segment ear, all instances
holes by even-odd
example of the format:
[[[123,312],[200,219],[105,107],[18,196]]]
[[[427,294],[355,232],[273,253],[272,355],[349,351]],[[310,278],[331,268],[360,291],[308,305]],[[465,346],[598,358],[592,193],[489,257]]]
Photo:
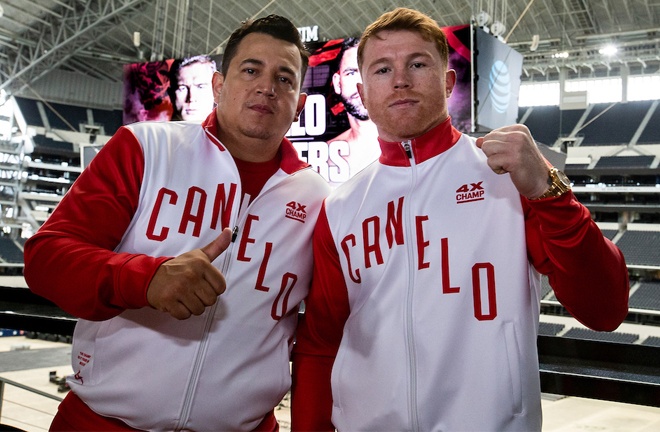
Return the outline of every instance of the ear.
[[[339,72],[337,72],[333,74],[332,78],[332,82],[334,90],[336,94],[341,94],[340,76]]]
[[[224,84],[224,77],[221,72],[217,71],[213,73],[212,80],[212,85],[214,101],[217,105],[221,91]]]
[[[298,121],[300,113],[304,108],[307,96],[307,94],[305,93],[300,93],[298,102],[296,110],[296,114],[294,120],[294,121]]]
[[[365,98],[364,91],[363,83],[358,83],[360,82],[356,83],[358,93],[361,99],[364,106],[366,107],[367,102]]]
[[[445,83],[445,87],[446,97],[450,96],[456,83],[456,74],[455,70],[451,69],[449,69],[446,73]]]

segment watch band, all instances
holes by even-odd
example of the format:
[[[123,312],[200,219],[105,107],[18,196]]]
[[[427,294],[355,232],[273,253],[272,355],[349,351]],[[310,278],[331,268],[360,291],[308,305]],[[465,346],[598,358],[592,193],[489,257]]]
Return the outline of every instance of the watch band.
[[[551,167],[548,173],[548,182],[549,186],[547,190],[539,197],[530,199],[531,200],[538,200],[546,198],[554,197],[558,197],[571,190],[571,186],[570,181],[566,175],[561,171],[554,167]]]

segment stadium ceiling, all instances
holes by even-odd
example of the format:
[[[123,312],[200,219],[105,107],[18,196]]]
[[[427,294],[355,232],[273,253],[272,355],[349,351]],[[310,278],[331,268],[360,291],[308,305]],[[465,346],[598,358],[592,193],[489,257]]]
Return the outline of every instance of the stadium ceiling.
[[[443,26],[459,25],[473,22],[483,24],[524,55],[524,72],[528,76],[568,67],[574,72],[619,69],[624,65],[657,71],[660,64],[660,0],[349,0],[15,0],[0,0],[0,88],[10,93],[17,93],[58,69],[85,74],[101,80],[122,81],[122,64],[197,54],[220,54],[230,34],[243,20],[273,13],[287,16],[310,35],[324,40],[357,35],[380,14],[397,6],[407,6],[428,13]],[[599,50],[609,43],[617,43],[620,51],[612,57],[604,57]]]

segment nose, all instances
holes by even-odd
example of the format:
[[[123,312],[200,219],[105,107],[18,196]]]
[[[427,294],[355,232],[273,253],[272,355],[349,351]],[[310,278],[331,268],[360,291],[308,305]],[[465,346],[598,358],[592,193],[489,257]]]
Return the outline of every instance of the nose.
[[[410,79],[409,72],[407,68],[401,69],[395,69],[393,77],[394,89],[405,89],[410,87]]]
[[[199,94],[204,91],[208,91],[208,89],[193,85],[188,88],[187,96],[186,98],[186,102],[189,103],[197,101]]]
[[[265,95],[267,97],[272,98],[276,96],[275,86],[276,84],[274,79],[264,77],[260,79],[257,85],[257,93]]]

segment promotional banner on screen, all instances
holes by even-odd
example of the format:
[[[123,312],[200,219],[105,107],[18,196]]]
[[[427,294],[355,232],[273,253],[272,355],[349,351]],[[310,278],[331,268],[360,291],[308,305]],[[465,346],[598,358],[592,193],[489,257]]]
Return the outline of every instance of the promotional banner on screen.
[[[220,67],[222,56],[197,55],[181,59],[169,59],[161,61],[129,64],[124,66],[124,95],[123,124],[129,124],[138,121],[154,120],[158,121],[177,120],[185,120],[200,121],[206,118],[213,109],[214,104],[211,80],[214,72]]]
[[[357,65],[357,37],[332,40],[311,46],[310,64],[303,85],[303,91],[308,94],[307,102],[299,120],[293,124],[287,135],[297,149],[301,157],[306,160],[333,186],[337,186],[377,159],[380,154],[376,129],[359,97],[356,84],[362,80]],[[448,107],[454,126],[464,132],[470,132],[472,127],[472,94],[470,25],[443,28],[449,42],[449,67],[457,71],[456,87],[448,101]]]
[[[293,124],[287,134],[301,157],[309,163],[334,187],[344,182],[380,156],[376,129],[358,95],[357,83],[362,81],[357,65],[357,38],[345,38],[308,44],[310,52],[310,64],[303,83],[303,92],[308,94],[307,101],[298,121]],[[213,110],[212,73],[221,68],[221,56],[208,56],[201,55],[188,58],[129,64],[124,67],[124,124],[148,120],[190,120],[201,121]],[[449,46],[449,68],[456,70],[457,82],[448,102],[448,108],[454,127],[467,134],[473,131],[473,108],[471,58],[471,25],[443,27]]]

